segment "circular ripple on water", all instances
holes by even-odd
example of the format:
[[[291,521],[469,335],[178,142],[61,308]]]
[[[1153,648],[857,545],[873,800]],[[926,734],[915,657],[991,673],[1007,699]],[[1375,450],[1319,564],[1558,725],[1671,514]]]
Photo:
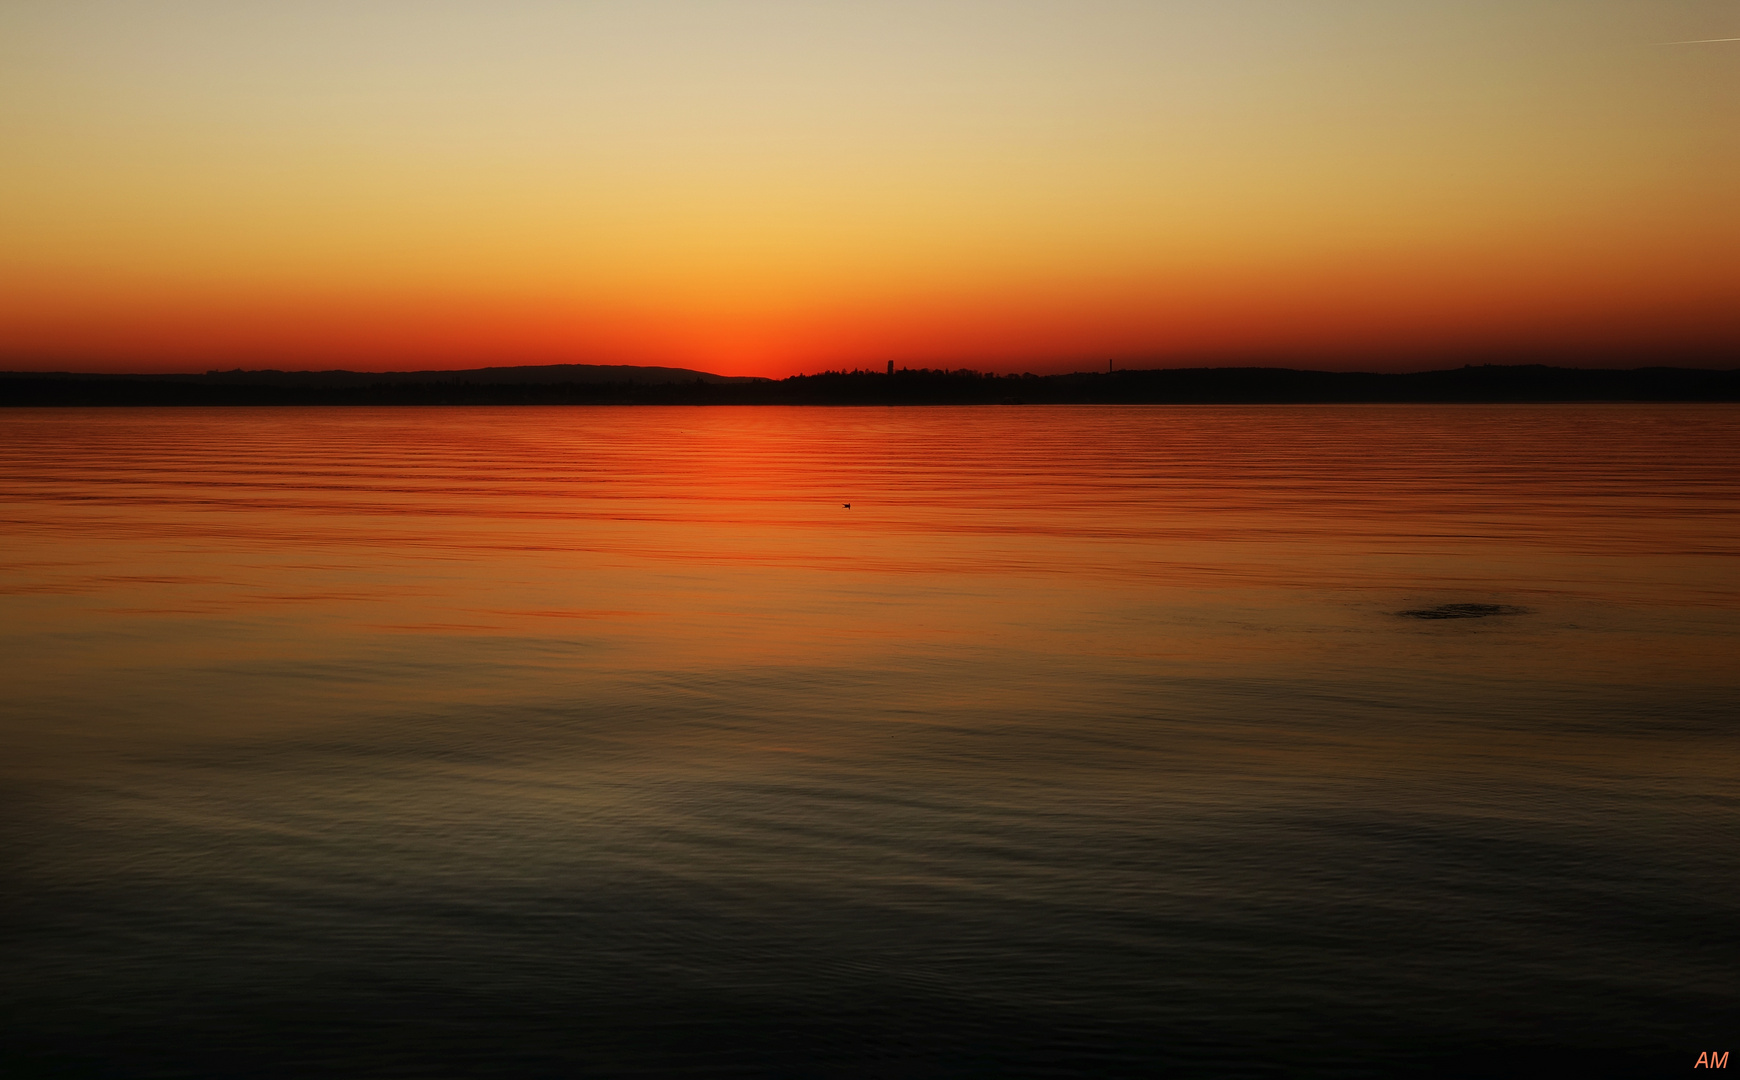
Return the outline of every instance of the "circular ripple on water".
[[[1429,620],[1481,618],[1495,616],[1527,614],[1529,609],[1506,605],[1475,603],[1449,603],[1427,608],[1409,610],[1400,612],[1400,616]]]

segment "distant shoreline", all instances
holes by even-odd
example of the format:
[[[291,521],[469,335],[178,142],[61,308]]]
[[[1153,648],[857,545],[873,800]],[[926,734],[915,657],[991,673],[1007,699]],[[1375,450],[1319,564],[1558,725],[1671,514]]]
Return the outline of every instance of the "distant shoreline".
[[[1530,365],[1488,365],[1409,373],[1334,372],[1278,368],[1174,368],[1046,375],[992,375],[969,371],[827,372],[778,380],[720,376],[682,369],[561,365],[557,366],[386,373],[348,372],[219,371],[185,375],[136,375],[53,372],[0,372],[0,407],[109,406],[706,405],[1333,404],[1619,402],[1740,402],[1740,369],[1657,368],[1587,369]]]

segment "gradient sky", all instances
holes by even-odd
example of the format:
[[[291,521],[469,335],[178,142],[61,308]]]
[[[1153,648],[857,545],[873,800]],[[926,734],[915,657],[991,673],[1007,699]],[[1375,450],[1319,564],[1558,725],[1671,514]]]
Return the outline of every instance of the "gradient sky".
[[[1513,349],[1590,363],[1630,361],[1640,349],[1732,366],[1740,333],[1740,43],[1666,44],[1740,35],[1740,0],[879,0],[875,3],[456,0],[0,0],[0,366],[156,371],[240,366],[398,368],[558,362],[657,363],[769,376],[881,363],[1019,370],[1257,360],[1321,367],[1425,367]]]

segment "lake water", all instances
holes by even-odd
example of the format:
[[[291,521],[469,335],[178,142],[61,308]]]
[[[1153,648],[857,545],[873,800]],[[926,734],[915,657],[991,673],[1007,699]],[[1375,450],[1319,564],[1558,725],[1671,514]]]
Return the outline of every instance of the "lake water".
[[[1308,1075],[1685,1072],[1700,1052],[1740,1047],[1740,408],[1719,406],[14,410],[0,414],[0,1072],[125,1077]],[[1421,618],[1445,605],[1492,605],[1483,618]]]

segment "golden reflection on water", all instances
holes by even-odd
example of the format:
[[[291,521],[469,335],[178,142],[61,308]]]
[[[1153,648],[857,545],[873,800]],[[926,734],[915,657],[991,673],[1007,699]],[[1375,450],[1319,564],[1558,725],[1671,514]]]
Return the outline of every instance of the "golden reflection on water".
[[[571,663],[610,672],[695,670],[775,664],[857,664],[908,651],[1066,655],[1200,670],[1263,667],[1414,666],[1451,676],[1459,662],[1524,679],[1544,674],[1646,684],[1663,677],[1726,684],[1732,614],[1740,604],[1736,555],[1736,413],[1723,407],[1510,406],[1221,409],[537,409],[16,411],[5,417],[6,598],[31,658],[12,677],[77,679],[92,661],[113,669],[219,657],[322,655],[409,639],[517,639],[575,648]],[[1406,625],[1387,614],[1445,600],[1527,606],[1533,615],[1463,624]]]
[[[1670,928],[1692,882],[1734,881],[1736,645],[1740,640],[1740,411],[1728,406],[1272,407],[1268,408],[12,410],[0,415],[1,771],[18,785],[7,826],[20,893],[53,896],[26,948],[47,1031],[90,995],[144,1028],[165,1023],[148,1001],[202,999],[236,979],[212,938],[279,942],[449,986],[393,949],[472,950],[488,970],[518,971],[538,995],[645,993],[649,970],[722,1002],[747,970],[802,994],[928,993],[1032,1016],[1034,978],[1090,1013],[1149,1030],[1319,1031],[1328,1016],[1436,1015],[1434,1032],[1623,1030],[1614,1017],[1655,1015],[1625,964],[1658,963],[1699,1009],[1722,993],[1679,941],[1605,939],[1591,926],[1626,904]],[[65,912],[140,935],[208,965],[176,984],[149,947],[64,931]],[[1398,613],[1446,603],[1507,604],[1520,614],[1424,622]],[[1462,935],[1505,942],[1557,990],[1546,995]],[[74,973],[124,963],[138,973],[98,992]],[[1263,981],[1232,961],[1247,938],[1267,940]],[[448,917],[530,927],[531,912],[563,931],[456,929]],[[1672,1021],[1637,1019],[1636,1040],[1673,1038]],[[452,916],[416,913],[428,893],[453,896]],[[570,956],[565,974],[527,974],[543,955]],[[607,919],[597,897],[631,897]]]

